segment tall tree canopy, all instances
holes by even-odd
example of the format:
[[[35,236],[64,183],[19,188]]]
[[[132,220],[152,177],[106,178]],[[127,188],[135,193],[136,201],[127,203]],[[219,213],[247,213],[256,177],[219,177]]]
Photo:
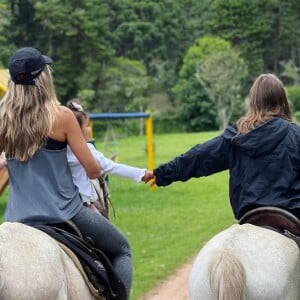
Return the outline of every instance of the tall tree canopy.
[[[264,49],[267,45],[267,41],[271,41],[270,36],[272,32],[272,15],[271,4],[273,0],[238,0],[213,0],[211,4],[211,18],[205,23],[207,28],[212,34],[217,35],[231,42],[234,47],[238,47],[249,68],[250,74],[250,80],[251,80],[264,70]]]
[[[217,112],[213,103],[207,94],[207,92],[200,84],[195,75],[197,70],[197,66],[203,62],[205,58],[213,53],[230,49],[230,43],[218,37],[207,36],[197,40],[194,45],[191,46],[184,57],[183,63],[179,73],[180,79],[175,87],[173,91],[178,97],[182,107],[181,112],[181,118],[186,126],[186,130],[193,131],[205,130],[209,128],[216,128],[217,124],[216,120]]]
[[[243,79],[245,80],[247,73],[247,68],[243,60],[240,58],[238,53],[233,49],[229,48],[224,50],[213,52],[204,58],[197,66],[196,77],[199,81],[217,110],[219,129],[224,130],[228,125],[233,115],[240,113],[243,109],[244,98],[242,96]]]
[[[89,103],[89,107],[95,111],[120,109],[124,110],[151,107],[151,94],[163,94],[166,101],[165,110],[179,115],[181,122],[186,120],[187,130],[215,129],[216,111],[205,91],[195,76],[195,62],[211,49],[209,41],[200,51],[198,42],[208,36],[213,36],[231,44],[240,54],[249,69],[243,91],[247,90],[255,77],[262,72],[273,72],[280,76],[283,81],[291,85],[299,83],[300,51],[300,2],[296,0],[201,0],[169,0],[163,1],[142,0],[0,0],[0,61],[3,66],[7,66],[8,56],[17,48],[31,45],[52,56],[54,60],[55,81],[59,98],[63,103],[72,97],[81,95]],[[140,80],[136,79],[133,70],[139,70]],[[126,79],[127,66],[130,74]],[[211,44],[218,47],[218,41]]]

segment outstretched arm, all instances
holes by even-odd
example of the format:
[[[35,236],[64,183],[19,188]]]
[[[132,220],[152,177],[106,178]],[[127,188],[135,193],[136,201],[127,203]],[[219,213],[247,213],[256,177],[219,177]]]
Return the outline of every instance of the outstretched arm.
[[[88,146],[94,156],[101,166],[101,171],[102,175],[106,174],[110,174],[130,179],[137,182],[144,181],[142,182],[147,182],[150,175],[149,176],[149,171],[143,168],[140,168],[118,163],[104,156],[104,154],[96,149],[93,144],[89,143],[88,142]]]
[[[186,181],[193,177],[197,177],[206,176],[228,169],[229,165],[229,149],[222,135],[205,143],[196,145],[185,153],[175,158],[169,162],[160,166],[154,170],[155,183],[159,186],[166,186],[175,181]]]

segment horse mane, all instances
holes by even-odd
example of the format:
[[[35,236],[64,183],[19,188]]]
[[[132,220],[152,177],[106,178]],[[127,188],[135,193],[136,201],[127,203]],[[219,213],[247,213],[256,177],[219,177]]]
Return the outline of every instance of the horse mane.
[[[246,273],[244,267],[231,249],[224,249],[222,250],[218,250],[214,253],[210,262],[209,269],[209,280],[211,288],[215,296],[216,300],[245,300]]]

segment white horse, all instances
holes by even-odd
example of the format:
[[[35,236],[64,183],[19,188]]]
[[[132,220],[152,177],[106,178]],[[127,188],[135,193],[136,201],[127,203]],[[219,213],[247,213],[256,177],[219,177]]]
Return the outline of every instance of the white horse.
[[[48,300],[76,300],[81,299],[90,300],[98,299],[90,290],[84,276],[70,257],[58,244],[56,241],[43,232],[29,226],[18,223],[9,223],[7,222],[0,225],[0,299],[9,300],[39,300],[43,299]]]
[[[241,225],[235,224],[213,237],[201,250],[195,260],[189,279],[189,294],[190,300],[300,300],[300,259],[298,246],[295,242],[284,236],[274,231],[248,224]]]

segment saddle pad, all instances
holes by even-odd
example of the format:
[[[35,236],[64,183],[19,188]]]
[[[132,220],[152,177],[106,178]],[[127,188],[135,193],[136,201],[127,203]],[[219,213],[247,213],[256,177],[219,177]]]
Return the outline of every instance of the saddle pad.
[[[92,246],[87,242],[79,237],[64,230],[53,226],[43,225],[36,225],[35,228],[39,229],[46,233],[59,242],[63,244],[71,250],[77,257],[90,281],[101,297],[103,297],[107,300],[122,300],[126,299],[126,290],[123,284],[115,273],[109,260],[102,251]]]
[[[82,275],[91,292],[95,297],[95,298],[99,300],[103,300],[103,297],[99,295],[98,289],[97,291],[94,286],[90,281],[85,272],[79,260],[75,254],[65,245],[63,243],[57,242],[58,244],[62,249],[70,258],[78,269]]]

